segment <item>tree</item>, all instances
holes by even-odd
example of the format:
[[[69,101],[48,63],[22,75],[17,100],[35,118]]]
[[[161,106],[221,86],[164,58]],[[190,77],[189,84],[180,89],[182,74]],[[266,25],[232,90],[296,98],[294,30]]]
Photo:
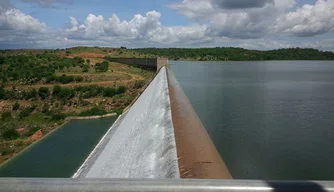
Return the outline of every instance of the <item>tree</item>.
[[[54,85],[52,94],[53,96],[57,96],[61,93],[62,89],[63,88],[59,85]]]
[[[82,82],[83,81],[83,77],[81,76],[76,76],[75,79],[76,82]]]
[[[64,74],[62,76],[58,77],[58,81],[63,84],[67,84],[74,81],[74,77],[72,76],[68,76]]]
[[[73,97],[75,94],[74,90],[69,88],[62,88],[61,91],[58,96],[60,98],[68,98],[68,99]]]
[[[22,118],[27,117],[36,109],[37,105],[33,105],[29,107],[22,110],[19,114],[20,119],[24,119]]]
[[[44,100],[45,99],[50,95],[50,91],[49,88],[45,87],[40,87],[38,91],[38,94],[41,98],[42,99]]]
[[[12,119],[12,115],[11,112],[7,111],[7,112],[2,113],[1,118],[2,116],[2,120],[7,120]]]
[[[20,105],[17,101],[12,107],[13,110],[15,111],[19,109],[20,107]]]
[[[2,136],[6,139],[8,140],[12,140],[16,139],[20,136],[18,132],[14,129],[10,129],[8,130],[4,132],[3,132]]]
[[[105,61],[101,63],[96,63],[95,68],[96,72],[104,72],[108,71],[109,63],[106,61]]]
[[[85,60],[81,57],[76,56],[75,55],[74,60],[77,64],[81,64],[85,62]]]
[[[34,88],[32,89],[31,90],[27,92],[23,92],[25,93],[23,96],[26,100],[31,99],[33,99],[37,97],[37,90]]]
[[[5,94],[6,92],[4,88],[2,87],[0,87],[0,99],[4,99],[5,98]]]
[[[83,65],[83,72],[88,72],[90,67],[88,66],[90,65]]]
[[[112,96],[116,95],[116,90],[113,88],[108,87],[104,89],[103,94],[104,97],[114,97]]]
[[[120,94],[125,93],[126,89],[126,87],[124,86],[119,86],[116,92],[118,93],[116,94]]]
[[[91,60],[90,62],[90,59],[88,59],[86,60],[87,64],[90,64]]]

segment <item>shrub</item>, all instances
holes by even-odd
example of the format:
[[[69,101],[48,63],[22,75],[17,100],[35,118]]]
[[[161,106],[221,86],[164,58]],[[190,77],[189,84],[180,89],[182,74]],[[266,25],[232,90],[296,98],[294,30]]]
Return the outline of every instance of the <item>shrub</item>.
[[[124,86],[119,86],[116,92],[118,93],[116,94],[120,94],[125,93],[126,89],[126,87]]]
[[[20,136],[18,132],[14,129],[10,129],[4,132],[3,133],[2,135],[4,139],[8,140],[12,140],[16,139]]]
[[[32,106],[24,109],[19,113],[19,116],[21,119],[25,117],[27,117],[35,110],[37,106],[35,105]]]
[[[49,106],[50,108],[49,104],[45,103],[42,110],[42,113],[47,114],[49,114],[50,110],[49,112]]]
[[[50,91],[49,88],[45,87],[40,87],[38,91],[38,94],[41,98],[42,99],[44,100],[45,99],[50,95]]]
[[[85,60],[81,57],[76,56],[75,55],[74,60],[77,64],[81,64],[85,62]]]
[[[95,68],[96,72],[104,72],[108,71],[109,63],[106,61],[105,61],[101,63],[96,63]]]
[[[54,96],[58,96],[62,90],[62,87],[59,85],[54,85],[52,95]]]
[[[110,88],[108,87],[109,88],[105,88],[103,92],[103,96],[106,97],[114,97],[112,96],[116,95],[116,90],[114,88]]]
[[[73,89],[67,88],[62,88],[61,91],[58,96],[60,98],[70,98],[74,97],[75,93]]]
[[[90,67],[88,66],[90,65],[83,65],[83,72],[88,72]]]
[[[135,81],[135,83],[133,87],[134,89],[138,89],[142,88],[145,84],[145,81],[139,80],[141,81]]]
[[[0,87],[0,99],[4,99],[5,98],[5,94],[6,92],[4,88],[2,87]]]
[[[20,107],[20,105],[17,101],[12,107],[13,110],[15,111],[19,109]]]
[[[74,77],[72,76],[68,76],[64,74],[62,76],[58,77],[58,82],[62,83],[63,84],[67,84],[74,81]]]
[[[26,92],[25,91],[23,96],[26,100],[31,99],[32,99],[36,98],[38,93],[37,94],[37,90],[33,88],[34,89],[29,90],[31,91]]]
[[[107,113],[104,108],[100,107],[94,107],[86,111],[81,112],[79,115],[80,116],[90,116],[99,115],[103,115]]]
[[[81,76],[76,76],[75,79],[76,82],[82,82],[83,81],[83,77]]]
[[[56,121],[65,119],[67,115],[62,113],[57,113],[59,114],[53,114],[52,116],[52,120]]]
[[[1,118],[2,116],[2,120],[7,120],[12,119],[12,115],[11,112],[4,112],[3,114],[2,112]]]

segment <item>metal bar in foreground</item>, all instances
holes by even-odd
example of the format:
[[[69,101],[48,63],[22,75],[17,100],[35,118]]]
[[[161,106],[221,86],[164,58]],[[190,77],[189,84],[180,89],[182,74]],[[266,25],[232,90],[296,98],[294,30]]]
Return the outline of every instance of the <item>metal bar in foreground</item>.
[[[146,191],[173,191],[186,192],[190,191],[194,192],[201,191],[239,192],[259,191],[264,192],[298,192],[302,191],[323,192],[334,192],[334,181],[268,181],[246,180],[220,180],[176,179],[154,180],[130,179],[75,179],[33,178],[0,178],[0,191],[13,192],[32,192],[77,192],[81,191],[102,192],[125,191],[123,192]]]

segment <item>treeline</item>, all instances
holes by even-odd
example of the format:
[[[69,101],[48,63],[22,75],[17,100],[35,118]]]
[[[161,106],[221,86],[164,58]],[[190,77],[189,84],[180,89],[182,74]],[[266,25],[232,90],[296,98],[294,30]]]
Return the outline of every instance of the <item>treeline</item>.
[[[119,94],[125,93],[127,89],[125,86],[113,87],[104,87],[96,85],[79,86],[72,88],[62,87],[59,85],[55,85],[51,91],[48,87],[41,87],[38,89],[33,88],[29,90],[22,90],[24,91],[17,90],[14,86],[11,90],[6,90],[2,87],[0,87],[0,99],[7,100],[34,100],[39,99],[43,100],[51,98],[58,99],[70,99],[76,96],[80,98],[91,98],[99,96],[108,97],[112,97]]]
[[[82,68],[82,72],[86,69],[87,72],[87,66],[89,69],[89,66],[84,59],[80,57],[76,57],[72,58],[61,57],[55,54],[44,54],[11,55],[7,56],[0,56],[0,81],[4,82],[11,81],[17,81],[23,84],[34,84],[41,81],[52,82],[57,82],[65,84],[74,81],[82,81],[82,79],[77,77],[70,76],[66,76],[56,77],[56,70],[62,70],[67,69],[78,66]]]
[[[165,57],[171,60],[187,59],[194,60],[199,60],[203,61],[208,60],[219,60],[223,61],[228,60],[236,61],[253,60],[334,60],[334,53],[327,51],[321,51],[316,49],[304,48],[292,48],[273,50],[266,51],[250,50],[245,49],[241,48],[223,47],[218,47],[214,48],[197,48],[193,49],[187,48],[151,48],[133,49],[143,54],[150,54],[154,55],[158,57]]]

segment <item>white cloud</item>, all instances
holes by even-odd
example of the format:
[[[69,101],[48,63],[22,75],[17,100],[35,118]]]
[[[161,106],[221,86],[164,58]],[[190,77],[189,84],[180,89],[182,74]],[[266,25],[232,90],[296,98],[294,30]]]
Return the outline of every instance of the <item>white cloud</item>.
[[[282,32],[290,34],[297,36],[307,37],[325,33],[334,29],[334,0],[319,0],[313,5],[305,5],[299,8],[295,11],[287,13],[278,17],[277,21],[277,25],[274,27],[277,32]]]
[[[17,9],[9,9],[0,13],[0,31],[4,31],[11,30],[30,33],[42,32],[45,28],[45,24],[41,23],[36,19],[29,15],[27,15],[23,13]]]
[[[206,26],[204,25],[183,26],[167,27],[162,25],[160,21],[161,13],[154,11],[150,11],[144,16],[138,14],[128,21],[121,21],[117,15],[113,14],[111,18],[105,19],[100,15],[97,16],[92,14],[88,15],[84,23],[80,25],[74,17],[70,17],[72,26],[65,31],[67,31],[68,39],[104,39],[115,40],[116,38],[120,41],[138,41],[142,40],[152,42],[166,44],[181,42],[191,43],[196,42],[202,39],[207,40],[205,37]]]

